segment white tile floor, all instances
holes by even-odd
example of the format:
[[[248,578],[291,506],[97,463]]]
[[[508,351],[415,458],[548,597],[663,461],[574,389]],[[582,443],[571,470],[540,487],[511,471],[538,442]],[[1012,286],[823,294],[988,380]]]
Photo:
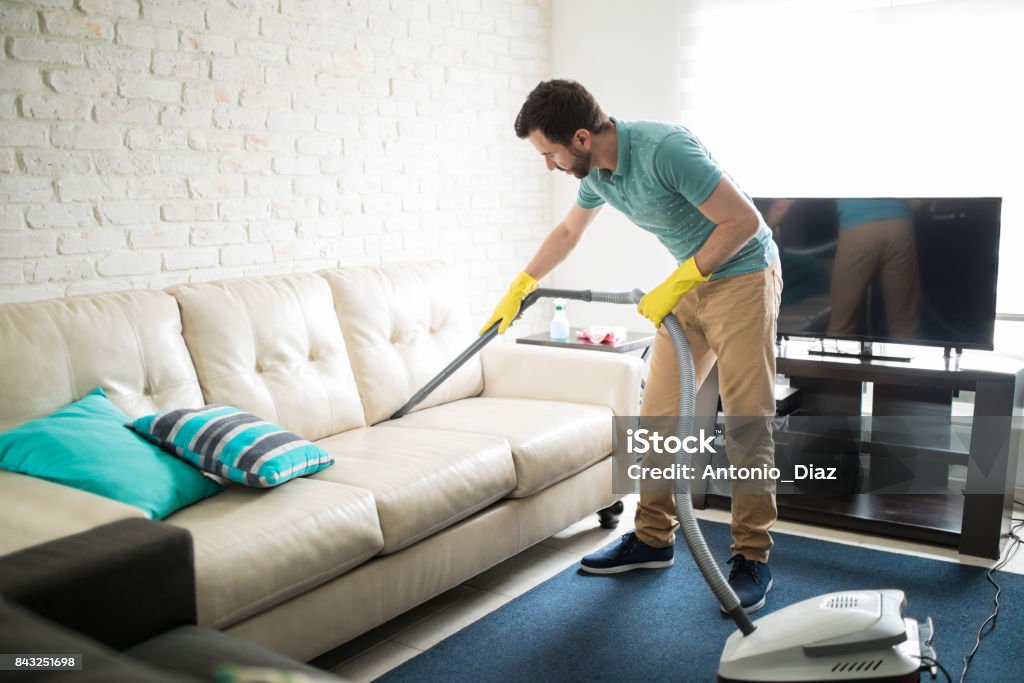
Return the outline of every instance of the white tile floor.
[[[342,680],[356,682],[373,680],[577,562],[581,556],[605,545],[630,529],[636,502],[635,495],[624,499],[626,509],[618,529],[606,530],[597,527],[596,516],[589,516],[537,545],[337,649],[319,660],[317,664],[330,666]],[[991,561],[963,556],[951,549],[780,520],[773,530],[780,533],[788,533],[883,550],[988,567]],[[697,513],[700,518],[727,523],[730,515],[723,510],[702,510]],[[1024,574],[1024,549],[1005,567],[1006,571]]]

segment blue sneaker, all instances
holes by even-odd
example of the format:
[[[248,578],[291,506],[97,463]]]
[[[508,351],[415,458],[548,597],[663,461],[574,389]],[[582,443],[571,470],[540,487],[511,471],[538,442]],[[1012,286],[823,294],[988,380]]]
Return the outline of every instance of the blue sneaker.
[[[582,558],[579,568],[586,572],[596,574],[610,574],[645,568],[650,569],[671,567],[674,561],[674,546],[656,548],[648,545],[639,539],[634,532],[628,532],[621,537],[619,544],[607,547]]]
[[[767,563],[748,560],[741,554],[736,554],[727,563],[733,565],[727,581],[737,595],[745,612],[751,613],[763,607],[766,602],[766,595],[771,589],[773,584],[772,573]]]

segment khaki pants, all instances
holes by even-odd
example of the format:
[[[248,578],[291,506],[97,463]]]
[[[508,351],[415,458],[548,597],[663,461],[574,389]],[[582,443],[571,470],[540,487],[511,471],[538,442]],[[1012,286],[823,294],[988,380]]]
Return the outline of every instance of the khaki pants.
[[[878,276],[890,337],[911,339],[917,335],[920,324],[920,288],[916,242],[912,221],[903,219],[888,219],[865,223],[839,232],[830,299],[831,315],[827,333],[840,336],[861,335],[869,332],[860,325],[860,316],[866,292],[874,277]]]
[[[731,463],[737,466],[772,465],[774,461],[774,444],[768,428],[752,448],[736,449],[730,442],[729,417],[775,416],[775,347],[776,323],[782,288],[781,269],[777,262],[763,271],[699,283],[684,296],[674,311],[686,333],[693,357],[698,389],[717,361],[723,410],[727,417],[726,450]],[[774,493],[734,493],[732,499],[732,552],[742,554],[749,560],[766,562],[772,545],[769,529],[778,518]],[[672,344],[666,329],[663,325],[657,332],[640,416],[669,416],[678,414],[679,401],[678,368]],[[641,490],[635,521],[637,537],[652,547],[665,547],[673,544],[677,527],[674,496],[667,492],[646,492]],[[766,419],[759,423],[766,426],[770,420]]]

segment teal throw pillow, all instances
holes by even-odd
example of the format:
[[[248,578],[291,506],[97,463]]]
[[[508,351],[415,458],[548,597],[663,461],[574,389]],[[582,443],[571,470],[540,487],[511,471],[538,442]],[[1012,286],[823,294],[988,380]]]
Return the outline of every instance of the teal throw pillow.
[[[0,468],[87,491],[141,508],[151,519],[162,519],[177,510],[221,491],[222,487],[201,472],[144,440],[124,425],[130,419],[113,404],[101,389],[97,388],[81,399],[45,417],[28,422],[0,435]]]
[[[236,408],[220,405],[209,405],[203,408],[174,410],[139,418],[130,424],[132,429],[202,470],[246,486],[261,488],[273,487],[292,479],[316,472],[333,464],[333,458],[325,451],[308,441],[282,428]]]

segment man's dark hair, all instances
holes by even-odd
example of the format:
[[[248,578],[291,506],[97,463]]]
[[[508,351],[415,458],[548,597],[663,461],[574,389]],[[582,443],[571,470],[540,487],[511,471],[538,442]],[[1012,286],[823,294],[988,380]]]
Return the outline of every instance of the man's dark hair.
[[[612,124],[594,98],[583,86],[573,80],[555,80],[540,82],[528,96],[515,120],[515,133],[522,140],[535,130],[540,130],[547,139],[553,143],[569,146],[576,131],[582,128],[597,134]]]

